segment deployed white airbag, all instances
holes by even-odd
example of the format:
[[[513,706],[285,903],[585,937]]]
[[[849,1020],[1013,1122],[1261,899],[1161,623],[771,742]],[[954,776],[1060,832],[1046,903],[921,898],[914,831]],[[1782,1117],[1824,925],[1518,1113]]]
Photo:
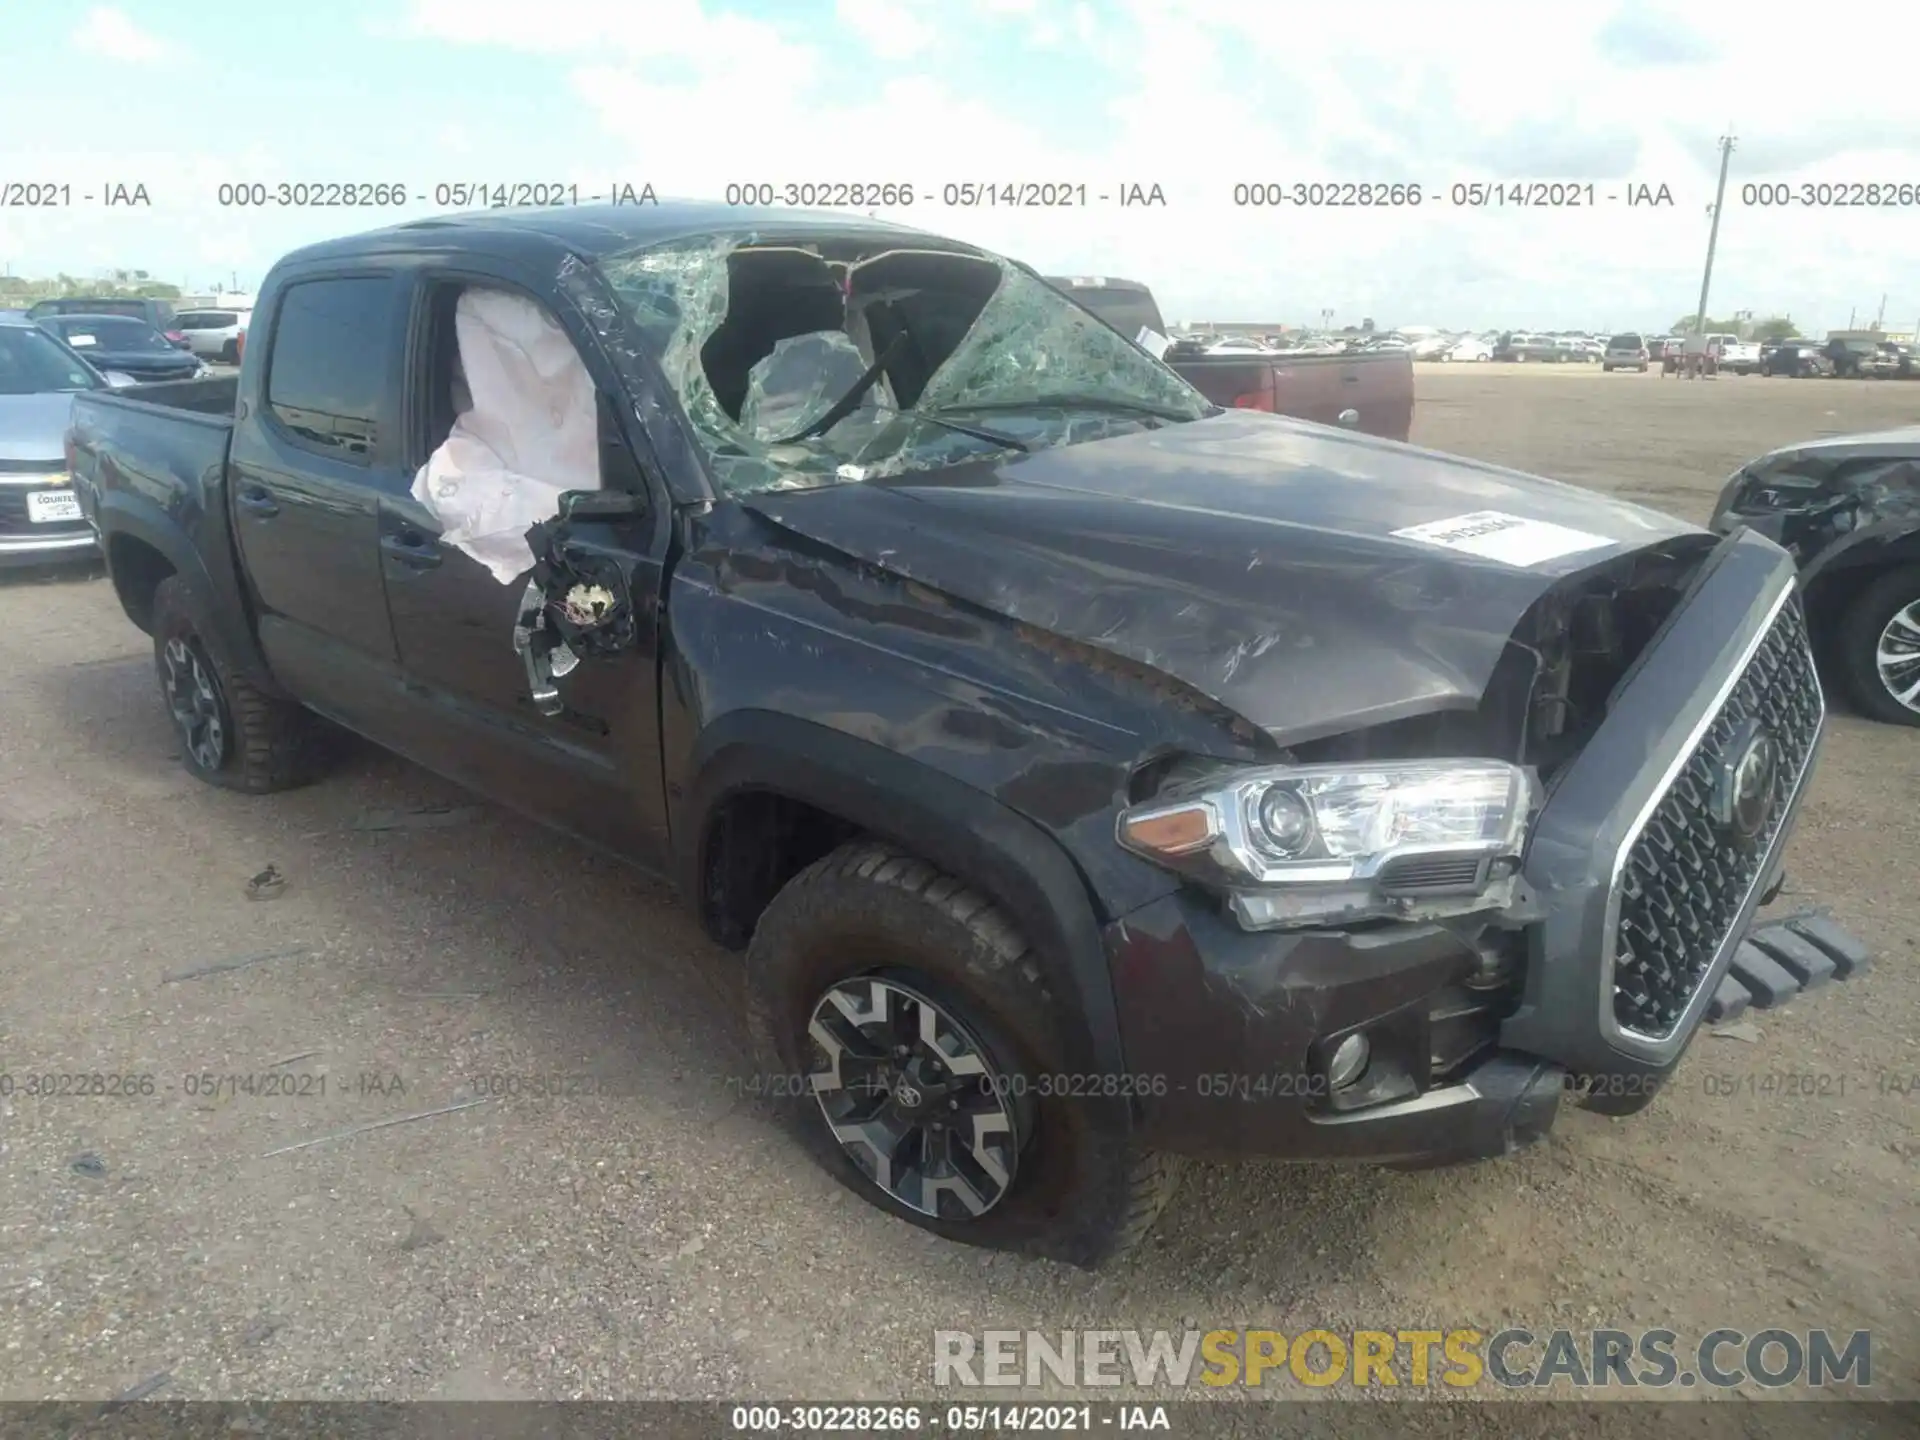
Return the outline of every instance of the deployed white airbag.
[[[600,489],[595,386],[564,330],[533,301],[498,289],[468,288],[457,299],[455,322],[459,358],[470,404],[459,412],[448,436],[417,474],[410,493],[442,522],[442,540],[482,564],[504,585],[531,569],[535,559],[524,537],[528,528],[555,515],[563,491]]]

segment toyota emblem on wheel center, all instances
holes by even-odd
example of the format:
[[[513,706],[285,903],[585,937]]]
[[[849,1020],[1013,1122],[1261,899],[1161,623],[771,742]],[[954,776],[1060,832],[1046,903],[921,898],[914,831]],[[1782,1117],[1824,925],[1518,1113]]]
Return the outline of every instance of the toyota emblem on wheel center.
[[[1780,764],[1780,751],[1777,741],[1758,719],[1750,719],[1737,728],[1723,751],[1714,786],[1711,809],[1715,820],[1741,848],[1751,848],[1761,840],[1773,815]]]

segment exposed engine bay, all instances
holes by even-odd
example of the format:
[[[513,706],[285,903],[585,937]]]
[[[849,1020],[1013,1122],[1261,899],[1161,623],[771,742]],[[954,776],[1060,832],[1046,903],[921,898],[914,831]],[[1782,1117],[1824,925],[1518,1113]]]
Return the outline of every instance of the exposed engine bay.
[[[1711,536],[1687,536],[1611,562],[1548,591],[1530,609],[1512,635],[1476,710],[1445,711],[1299,745],[1290,752],[1301,763],[1369,759],[1414,759],[1441,754],[1479,755],[1534,767],[1549,785],[1555,772],[1578,753],[1605,716],[1609,700],[1686,593],[1714,543]]]

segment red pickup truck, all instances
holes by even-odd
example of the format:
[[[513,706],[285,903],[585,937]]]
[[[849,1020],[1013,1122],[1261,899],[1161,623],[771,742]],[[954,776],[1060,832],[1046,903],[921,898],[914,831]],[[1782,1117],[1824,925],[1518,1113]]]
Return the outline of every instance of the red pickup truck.
[[[1205,396],[1221,406],[1268,411],[1328,425],[1339,425],[1403,443],[1409,439],[1414,405],[1414,383],[1411,359],[1405,351],[1346,354],[1187,353],[1178,347],[1165,356],[1166,362]],[[1047,277],[1049,282],[1128,337],[1137,338],[1143,328],[1164,336],[1168,330],[1149,288],[1140,282],[1112,277]]]

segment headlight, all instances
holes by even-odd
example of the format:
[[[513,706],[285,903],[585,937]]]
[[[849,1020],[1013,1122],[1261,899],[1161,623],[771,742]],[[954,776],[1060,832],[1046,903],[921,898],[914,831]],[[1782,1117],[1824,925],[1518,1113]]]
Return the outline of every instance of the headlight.
[[[1249,930],[1344,921],[1422,911],[1461,913],[1509,904],[1538,787],[1532,772],[1501,761],[1443,760],[1273,767],[1234,771],[1179,787],[1121,813],[1117,832],[1121,846],[1227,894],[1237,919]]]

